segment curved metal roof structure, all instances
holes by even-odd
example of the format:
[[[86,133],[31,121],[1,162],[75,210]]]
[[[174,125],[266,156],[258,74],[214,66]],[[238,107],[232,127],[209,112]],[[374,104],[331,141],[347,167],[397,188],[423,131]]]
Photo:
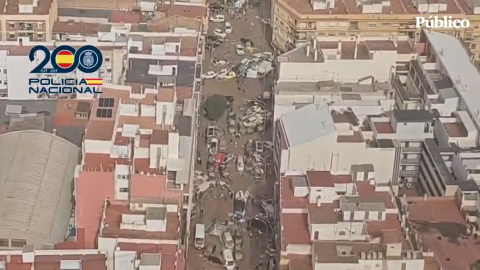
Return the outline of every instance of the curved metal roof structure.
[[[26,131],[12,132],[0,135],[0,238],[7,239],[17,239],[26,240],[28,244],[38,246],[60,242],[64,240],[67,231],[72,208],[72,193],[75,168],[78,160],[79,148],[67,141],[52,134],[41,131],[30,130]]]

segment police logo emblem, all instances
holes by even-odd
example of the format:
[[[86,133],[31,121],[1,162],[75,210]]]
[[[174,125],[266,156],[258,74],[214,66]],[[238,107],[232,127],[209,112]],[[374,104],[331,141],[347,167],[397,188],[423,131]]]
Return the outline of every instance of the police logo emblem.
[[[83,66],[88,67],[90,67],[94,65],[95,60],[92,52],[88,51],[86,52],[85,52],[82,58],[82,62]]]

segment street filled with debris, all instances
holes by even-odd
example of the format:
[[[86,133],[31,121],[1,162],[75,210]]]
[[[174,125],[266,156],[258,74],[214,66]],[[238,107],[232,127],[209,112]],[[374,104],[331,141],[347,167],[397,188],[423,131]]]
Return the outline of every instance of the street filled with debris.
[[[190,270],[217,269],[269,269],[270,258],[274,256],[273,229],[274,210],[272,196],[274,187],[266,180],[271,172],[272,152],[273,143],[265,131],[271,129],[272,121],[270,82],[274,65],[274,56],[265,38],[266,21],[262,19],[264,3],[240,1],[233,3],[210,3],[209,33],[206,37],[206,54],[203,66],[201,118],[198,129],[199,137],[197,146],[194,201],[191,218],[192,222],[188,264]]]

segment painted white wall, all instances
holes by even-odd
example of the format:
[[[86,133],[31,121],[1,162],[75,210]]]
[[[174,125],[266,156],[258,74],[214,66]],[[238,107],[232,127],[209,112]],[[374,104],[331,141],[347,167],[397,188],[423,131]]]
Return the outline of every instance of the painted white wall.
[[[175,103],[171,102],[157,102],[156,105],[156,124],[159,125],[163,125],[161,124],[168,125],[172,125],[173,123],[175,111]]]
[[[338,82],[351,83],[357,83],[359,79],[372,76],[379,82],[388,82],[397,60],[397,55],[396,51],[378,51],[374,52],[374,58],[367,60],[339,60],[335,59],[333,60],[327,59],[322,63],[304,63],[284,62],[280,63],[279,68],[278,82],[287,81],[296,81],[315,82],[329,80],[333,80]]]
[[[8,98],[11,100],[37,100],[37,94],[33,93],[29,95],[29,82],[28,78],[32,76],[30,72],[33,68],[33,64],[29,60],[27,56],[11,56],[13,55],[7,57],[7,65],[9,72],[7,72],[8,90]]]
[[[115,270],[135,270],[135,263],[136,255],[137,255],[135,251],[126,251],[116,250],[114,254],[115,260]]]
[[[106,154],[110,154],[111,146],[111,141],[93,140],[84,140],[85,153],[89,153]]]
[[[281,172],[294,171],[321,170],[330,170],[334,173],[350,173],[351,165],[358,164],[371,164],[374,166],[375,176],[377,183],[385,184],[390,182],[393,174],[394,168],[395,148],[372,148],[366,147],[365,143],[336,143],[336,134],[332,134],[317,139],[291,148],[290,151],[285,150],[288,154],[288,162],[282,162],[281,167]]]
[[[150,168],[164,168],[167,166],[168,154],[168,145],[167,145],[150,144]]]

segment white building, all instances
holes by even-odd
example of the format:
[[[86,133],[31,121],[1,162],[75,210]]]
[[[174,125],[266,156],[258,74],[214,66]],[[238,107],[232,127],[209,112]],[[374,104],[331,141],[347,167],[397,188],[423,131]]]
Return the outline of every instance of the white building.
[[[378,146],[373,146],[366,141],[356,116],[350,110],[342,113],[332,112],[325,100],[314,104],[307,105],[296,110],[283,114],[276,123],[274,165],[279,176],[291,172],[304,172],[310,170],[326,170],[335,173],[349,173],[352,164],[370,164],[374,167],[379,183],[388,184],[396,174],[396,169],[394,165],[397,150],[392,143]]]
[[[331,80],[342,83],[356,83],[389,82],[392,75],[395,71],[398,62],[408,61],[416,56],[412,51],[406,54],[397,52],[397,46],[392,40],[369,40],[368,38],[351,41],[334,41],[318,42],[316,39],[278,57],[278,82],[290,82],[294,81],[311,82],[326,81]]]
[[[340,113],[351,110],[358,119],[359,123],[363,123],[368,115],[378,115],[392,110],[394,105],[393,92],[390,84],[386,83],[361,84],[355,83],[339,83],[332,81],[320,81],[318,82],[278,82],[275,86],[275,92],[274,119],[278,120],[282,114],[295,110],[298,104],[307,104],[321,102],[327,102],[329,109]]]
[[[406,270],[428,269],[424,267],[425,260],[421,252],[414,251],[408,243],[408,237],[402,229],[403,223],[394,198],[392,191],[389,187],[380,187],[368,179],[376,175],[371,166],[359,165],[353,165],[350,174],[334,175],[327,171],[309,171],[304,175],[288,175],[281,178],[280,193],[281,213],[280,217],[281,229],[281,264],[288,265],[289,269],[340,269],[344,270],[357,269],[391,269]]]

